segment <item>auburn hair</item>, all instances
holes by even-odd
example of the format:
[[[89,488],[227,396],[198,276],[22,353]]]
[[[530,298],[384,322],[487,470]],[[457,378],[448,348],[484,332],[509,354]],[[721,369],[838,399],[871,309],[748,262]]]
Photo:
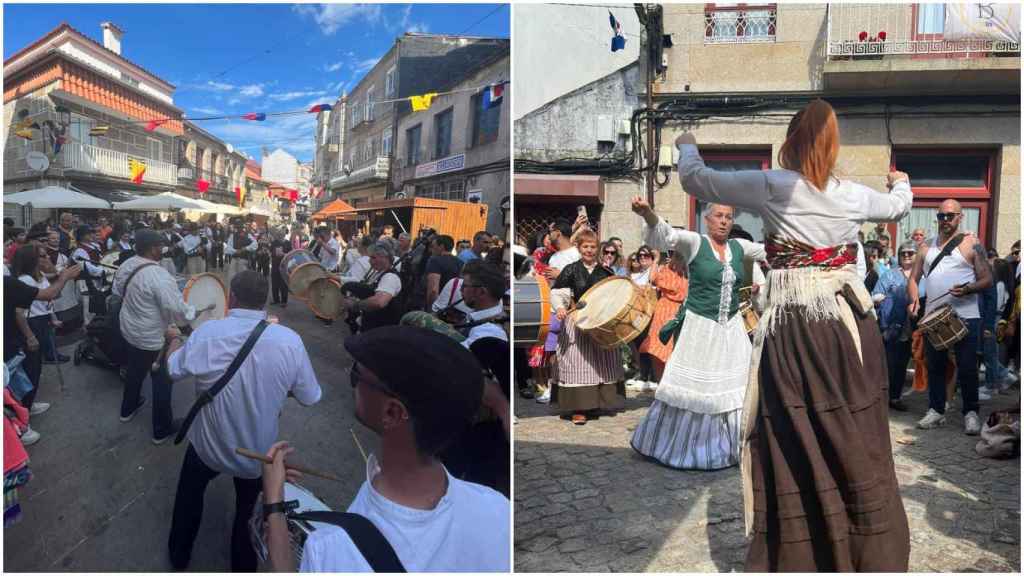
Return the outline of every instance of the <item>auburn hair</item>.
[[[580,231],[576,234],[575,244],[578,246],[582,245],[585,242],[598,242],[598,236],[593,230],[589,229],[585,229]]]
[[[837,161],[839,150],[839,135],[837,119],[833,107],[823,100],[815,99],[793,117],[788,127],[786,140],[779,151],[778,161],[782,167],[801,173],[805,179],[820,191],[824,191]]]

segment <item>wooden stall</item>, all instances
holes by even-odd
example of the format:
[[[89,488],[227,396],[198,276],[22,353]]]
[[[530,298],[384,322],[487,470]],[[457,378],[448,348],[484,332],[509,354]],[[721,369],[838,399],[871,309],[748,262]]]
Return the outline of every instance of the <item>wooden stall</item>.
[[[449,235],[456,241],[463,239],[471,240],[475,233],[486,229],[488,207],[484,204],[423,198],[407,198],[370,202],[356,207],[350,212],[341,212],[334,217],[340,223],[356,223],[357,227],[365,233],[389,224],[395,227],[396,235],[404,229],[416,237],[422,228],[432,228],[439,234]]]

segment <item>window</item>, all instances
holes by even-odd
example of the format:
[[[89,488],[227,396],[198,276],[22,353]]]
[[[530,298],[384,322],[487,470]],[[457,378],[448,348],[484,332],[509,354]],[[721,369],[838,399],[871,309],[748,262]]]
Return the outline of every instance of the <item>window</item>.
[[[406,162],[408,166],[414,166],[420,163],[420,142],[422,125],[419,124],[406,130]]]
[[[366,142],[365,153],[365,161],[369,162],[375,160],[375,142],[373,137]]]
[[[382,137],[381,156],[388,157],[392,154],[392,127],[388,126],[383,133]]]
[[[392,66],[386,73],[385,90],[385,97],[389,98],[394,96],[396,92],[396,67]]]
[[[158,139],[151,138],[147,138],[147,143],[148,157],[153,160],[159,161],[163,161],[163,142]]]
[[[916,35],[938,35],[934,37],[939,37],[943,34],[945,21],[945,4],[916,4]]]
[[[714,3],[705,5],[705,43],[754,42],[774,42],[776,31],[776,14],[777,8],[775,4],[750,5],[741,3]]]
[[[354,127],[362,122],[362,112],[365,109],[357,104],[353,106],[352,113],[352,126]]]
[[[71,142],[86,144],[92,143],[91,137],[89,136],[89,132],[94,124],[90,118],[77,114],[71,113],[71,124],[68,129],[68,135]]]
[[[927,238],[937,234],[937,223],[935,216],[942,201],[951,198],[960,202],[963,214],[961,230],[974,232],[985,246],[989,244],[994,235],[990,230],[990,217],[993,213],[992,174],[995,152],[991,150],[937,149],[903,149],[894,151],[893,168],[912,175],[911,182],[914,195],[914,201],[910,214],[898,223],[890,226],[888,231],[895,244],[908,240],[914,228],[924,228]]]
[[[771,152],[768,148],[764,150],[734,151],[700,151],[707,166],[721,171],[757,170],[769,169],[771,165]],[[755,241],[761,242],[764,238],[763,224],[760,215],[738,210],[735,214],[734,219],[735,226],[751,234]],[[702,234],[707,232],[702,214],[706,204],[691,197],[691,207],[690,216],[691,228]]]
[[[473,110],[473,122],[472,145],[477,146],[486,144],[496,142],[499,134],[501,111],[505,99],[504,98],[485,110],[483,107],[483,93],[473,96],[471,101]]]
[[[367,91],[366,106],[366,112],[365,117],[367,121],[372,121],[375,117],[374,109],[375,95],[375,86],[371,86]]]
[[[439,159],[449,156],[451,151],[451,139],[453,112],[453,108],[450,108],[434,116],[434,132],[435,138],[434,155],[434,159]]]
[[[138,80],[124,72],[125,71],[121,71],[120,74],[121,79],[134,87],[139,87],[140,83]]]

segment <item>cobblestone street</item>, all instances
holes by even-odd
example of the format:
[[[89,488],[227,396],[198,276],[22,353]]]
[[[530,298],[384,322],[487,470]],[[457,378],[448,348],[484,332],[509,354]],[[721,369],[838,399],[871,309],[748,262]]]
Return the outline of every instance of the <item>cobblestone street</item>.
[[[647,461],[629,447],[629,437],[653,398],[653,393],[630,393],[625,412],[576,427],[554,415],[550,407],[517,398],[515,438],[515,570],[523,572],[554,571],[638,572],[671,571],[742,571],[748,545],[743,528],[741,482],[738,467],[714,472],[678,471]],[[1020,460],[984,459],[973,450],[978,437],[964,436],[958,407],[951,409],[946,427],[928,432],[913,427],[928,406],[925,394],[913,394],[905,399],[911,411],[889,415],[897,472],[911,531],[910,572],[1020,572]],[[1019,388],[982,404],[983,420],[992,410],[1006,408],[1019,403]]]

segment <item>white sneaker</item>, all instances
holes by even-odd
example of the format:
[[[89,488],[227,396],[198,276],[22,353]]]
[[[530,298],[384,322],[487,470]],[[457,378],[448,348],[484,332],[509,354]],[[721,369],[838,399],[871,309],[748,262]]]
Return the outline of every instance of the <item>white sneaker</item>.
[[[625,381],[625,389],[632,391],[644,391],[647,382],[641,380],[635,379],[629,379]]]
[[[917,427],[921,429],[932,429],[940,426],[944,424],[946,419],[944,415],[937,412],[933,409],[929,408],[929,409],[925,416],[917,423]]]
[[[41,437],[39,433],[35,431],[28,427],[25,432],[20,437],[23,446],[29,446],[39,441]]]
[[[650,381],[644,383],[643,391],[656,391],[658,387],[658,382]]]
[[[980,418],[975,411],[969,411],[964,418],[964,430],[966,435],[979,435],[981,430],[981,423]]]
[[[38,415],[43,413],[47,411],[50,407],[50,403],[37,402],[33,402],[33,403],[30,409],[30,415]]]
[[[536,397],[535,400],[537,403],[544,404],[549,404],[551,400],[551,387],[548,387],[542,395]]]

